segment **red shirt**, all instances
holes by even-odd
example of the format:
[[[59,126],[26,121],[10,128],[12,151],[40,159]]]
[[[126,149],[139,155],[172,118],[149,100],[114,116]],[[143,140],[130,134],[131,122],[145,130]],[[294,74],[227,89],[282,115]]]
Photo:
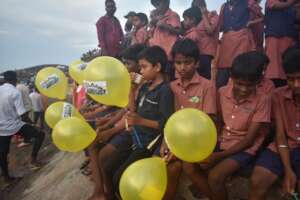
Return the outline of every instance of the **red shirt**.
[[[233,95],[233,85],[229,85],[224,87],[219,90],[219,113],[224,123],[220,139],[220,146],[222,150],[226,150],[237,144],[243,140],[247,134],[250,124],[254,122],[259,123],[270,123],[271,103],[270,98],[262,93],[258,92],[256,94],[249,97],[242,102],[238,104],[235,99]],[[259,148],[263,141],[265,137],[260,131],[259,134],[254,143],[250,148],[245,151],[251,154],[255,154]]]
[[[105,56],[108,56],[117,57],[121,51],[121,43],[123,39],[123,33],[119,20],[115,17],[110,17],[106,15],[105,15],[98,20],[96,24],[98,37],[99,44],[98,46],[106,52]]]
[[[171,89],[174,94],[175,100],[175,109],[178,110],[185,108],[193,108],[198,109],[208,114],[215,114],[217,113],[216,106],[216,89],[213,83],[210,81],[202,77],[196,73],[195,73],[189,84],[185,87],[183,87],[183,85],[180,79],[178,79],[174,81],[170,84]]]
[[[219,36],[219,27],[218,25],[219,21],[219,17],[217,13],[218,12],[213,11],[212,12],[208,12],[208,19],[214,31],[212,34],[208,33],[203,20],[200,22],[197,28],[198,30],[200,40],[198,44],[200,52],[200,54],[204,55],[208,55],[215,56],[216,54],[218,44]]]
[[[291,149],[298,148],[300,147],[300,108],[296,106],[295,102],[293,98],[292,90],[287,86],[279,88],[274,92],[274,93],[272,101],[273,105],[274,112],[276,113],[274,117],[278,117],[278,115],[280,115],[282,120],[283,120],[284,130],[287,138],[288,144],[288,145]],[[270,146],[270,147],[273,151],[277,152],[277,149],[274,142]]]
[[[177,35],[164,30],[162,30],[156,27],[154,31],[153,37],[149,40],[150,47],[151,46],[159,46],[164,49],[168,56],[169,60],[171,60],[171,50],[176,41],[178,37]],[[161,19],[157,22],[160,23],[166,24],[170,25],[175,28],[180,28],[181,24],[179,15],[170,9],[161,17]]]
[[[142,27],[140,28],[133,34],[132,39],[132,45],[137,44],[146,44],[147,40],[148,34],[146,30],[146,27]]]

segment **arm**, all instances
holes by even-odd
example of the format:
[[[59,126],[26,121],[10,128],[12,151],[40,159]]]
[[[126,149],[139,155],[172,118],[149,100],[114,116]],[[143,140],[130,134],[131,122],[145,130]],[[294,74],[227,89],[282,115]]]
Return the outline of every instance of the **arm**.
[[[257,18],[259,19],[252,20],[248,22],[247,27],[253,26],[254,25],[258,23],[260,23],[264,21],[264,18]]]
[[[99,46],[104,52],[105,52],[107,48],[105,36],[105,27],[104,20],[101,18],[100,18],[96,25],[98,38]]]
[[[157,27],[162,30],[168,31],[170,33],[175,35],[179,35],[181,33],[181,29],[178,27],[174,27],[171,25],[163,23],[157,23]]]
[[[295,2],[295,0],[279,1],[274,1],[274,0],[272,1],[268,0],[270,3],[267,2],[267,7],[271,8],[272,9],[277,9],[279,10],[288,8],[292,6]]]
[[[285,176],[284,181],[284,187],[287,192],[291,194],[293,191],[296,185],[296,178],[291,165],[290,155],[288,146],[288,142],[285,133],[283,121],[282,116],[280,109],[280,104],[278,103],[278,99],[274,98],[273,99],[274,111],[276,127],[276,135],[275,139],[278,151],[282,162],[284,167]]]
[[[211,19],[209,19],[207,10],[205,9],[207,8],[200,7],[200,9],[202,16],[202,20],[203,20],[206,31],[209,34],[214,34],[218,27],[218,18],[219,17],[215,16]]]

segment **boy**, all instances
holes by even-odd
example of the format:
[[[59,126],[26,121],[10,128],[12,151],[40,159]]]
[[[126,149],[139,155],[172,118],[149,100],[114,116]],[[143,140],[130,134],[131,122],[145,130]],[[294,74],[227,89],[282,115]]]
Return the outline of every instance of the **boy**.
[[[197,69],[199,62],[199,51],[198,47],[196,43],[190,39],[184,39],[182,40],[178,40],[174,45],[172,49],[172,55],[174,62],[174,66],[176,71],[178,75],[178,79],[172,82],[170,85],[175,98],[175,109],[178,110],[186,108],[193,108],[198,109],[210,115],[215,119],[216,117],[216,90],[212,82],[202,77],[197,73]],[[165,157],[168,162],[168,188],[164,198],[166,200],[170,200],[175,199],[176,189],[181,169],[181,162],[178,160],[173,158],[173,155],[169,151],[169,150],[164,142],[160,149],[160,153],[157,152],[156,154],[160,154],[161,157]]]
[[[150,46],[155,46],[155,45],[159,46],[164,49],[168,56],[169,62],[171,59],[171,51],[172,47],[176,41],[180,32],[181,23],[180,22],[180,18],[178,14],[173,11],[169,8],[170,2],[170,0],[151,0],[151,4],[155,7],[156,11],[155,11],[157,15],[155,17],[153,21],[152,19],[152,24],[156,25],[153,36],[150,40]]]
[[[196,186],[209,198],[218,200],[227,199],[227,195],[225,187],[225,183],[226,179],[239,169],[247,167],[254,158],[257,151],[262,143],[264,138],[264,134],[260,134],[260,130],[265,124],[270,122],[270,111],[271,107],[270,98],[256,89],[259,82],[262,78],[263,74],[263,68],[260,62],[257,63],[256,57],[250,54],[247,53],[239,55],[234,61],[231,71],[231,76],[233,84],[219,89],[218,103],[219,125],[219,132],[220,151],[215,152],[206,160],[199,165],[203,168],[208,168],[207,176],[205,172],[194,163],[194,168],[188,167],[184,169]]]
[[[1,95],[0,104],[0,165],[2,173],[4,180],[7,185],[12,183],[19,179],[13,177],[9,174],[7,157],[9,153],[9,150],[12,136],[17,133],[24,137],[24,139],[30,140],[30,139],[34,138],[33,146],[30,163],[30,167],[33,169],[37,169],[41,168],[41,164],[37,161],[37,157],[40,149],[44,140],[45,134],[34,127],[22,121],[27,117],[21,94],[16,88],[17,80],[17,76],[16,72],[12,71],[7,71],[3,73],[5,82],[0,88]]]
[[[100,150],[99,146],[103,147],[104,151],[107,149],[111,149],[119,151],[125,151],[130,148],[131,140],[128,134],[120,134],[120,132],[124,132],[125,128],[125,123],[123,119],[126,112],[125,109],[121,109],[114,112],[108,113],[102,117],[97,119],[96,122],[97,132],[98,134],[94,144],[90,146],[89,150],[91,159],[92,174],[95,181],[95,189],[91,199],[99,197],[104,198],[103,179],[106,177],[102,177],[100,173],[101,168],[106,165],[105,161],[98,163],[98,154]],[[141,44],[137,44],[130,47],[124,50],[121,54],[122,62],[127,68],[130,73],[135,73],[139,72],[138,61],[138,54],[144,50],[146,46]],[[132,99],[130,99],[129,108],[134,103]],[[113,144],[116,147],[110,148]],[[105,105],[101,107],[106,107]]]
[[[276,87],[280,87],[286,85],[286,77],[284,71],[282,67],[282,59],[281,57],[285,50],[292,46],[296,45],[298,34],[295,24],[296,18],[296,10],[294,4],[298,1],[294,0],[281,1],[279,0],[266,0],[265,13],[265,50],[267,55],[270,59],[270,63],[267,69],[266,73],[266,77],[273,80]]]
[[[223,33],[220,45],[220,50],[217,67],[218,67],[216,81],[217,89],[227,84],[230,76],[230,70],[233,61],[235,57],[243,53],[255,50],[255,45],[252,33],[250,29],[249,30],[247,26],[250,20],[250,9],[252,5],[249,0],[227,0],[222,6],[220,13],[220,18],[219,22],[220,26],[220,31]]]
[[[183,37],[183,38],[187,38],[192,40],[196,43],[198,44],[199,40],[198,32],[197,32],[196,28],[200,21],[201,21],[201,17],[197,9],[195,8],[190,8],[186,10],[185,10],[183,14],[183,20],[184,18],[183,25],[184,30]]]
[[[272,100],[272,105],[275,119],[276,129],[276,134],[275,141],[262,153],[258,159],[251,179],[250,196],[250,200],[258,200],[265,199],[266,193],[279,177],[284,177],[283,182],[284,190],[290,195],[296,192],[300,193],[300,67],[299,63],[300,57],[300,48],[294,48],[288,51],[283,58],[283,67],[285,71],[288,83],[286,87],[279,88],[275,91]]]
[[[103,56],[107,56],[118,57],[120,52],[121,52],[121,43],[123,40],[123,32],[119,21],[114,15],[116,11],[116,5],[114,0],[105,0],[106,15],[102,17],[98,20],[96,24],[98,37],[99,45],[101,49],[102,53]]]
[[[146,28],[148,24],[148,19],[146,14],[142,13],[137,13],[133,18],[134,31],[132,37],[132,45],[137,44],[146,44],[148,39],[148,34]]]
[[[208,79],[211,79],[211,65],[212,61],[216,55],[219,38],[219,26],[218,28],[219,17],[216,11],[208,11],[207,6],[205,0],[193,0],[192,5],[192,7],[194,7],[198,9],[201,14],[202,19],[200,23],[199,23],[197,27],[197,32],[198,30],[200,40],[198,44],[200,53],[200,58],[201,68],[199,68],[199,73],[204,77]]]

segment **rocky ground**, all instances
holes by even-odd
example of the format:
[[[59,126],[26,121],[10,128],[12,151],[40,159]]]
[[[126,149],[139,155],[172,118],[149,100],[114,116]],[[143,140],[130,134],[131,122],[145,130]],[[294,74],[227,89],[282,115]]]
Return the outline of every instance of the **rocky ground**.
[[[26,165],[28,161],[31,149],[29,146],[21,149],[16,148],[14,144],[12,145],[10,159],[10,166],[14,175],[23,176],[25,177],[17,184],[5,189],[1,188],[4,184],[0,180],[0,199],[3,200],[86,200],[91,193],[93,187],[90,181],[80,173],[79,168],[84,159],[83,153],[75,154],[71,154],[58,151],[51,143],[49,135],[48,136],[40,156],[43,161],[48,163],[43,168],[38,171],[29,171]],[[247,199],[247,186],[248,182],[246,178],[236,177],[227,184],[230,192],[230,200]],[[181,184],[177,200],[196,200],[189,192],[187,188],[189,184],[187,180],[183,178]],[[276,200],[283,199],[277,187],[271,193],[270,200]]]

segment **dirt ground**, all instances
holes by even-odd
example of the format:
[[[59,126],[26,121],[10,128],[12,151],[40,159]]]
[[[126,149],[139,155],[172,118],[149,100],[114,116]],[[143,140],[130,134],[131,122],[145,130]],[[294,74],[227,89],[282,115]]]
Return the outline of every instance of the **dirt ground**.
[[[47,163],[43,168],[38,171],[32,171],[28,170],[27,165],[29,157],[31,151],[31,147],[26,147],[19,150],[14,143],[11,147],[10,164],[10,168],[13,174],[19,176],[24,176],[24,178],[17,184],[5,189],[2,188],[3,182],[0,181],[0,200],[86,200],[92,192],[93,186],[89,179],[85,177],[80,173],[79,168],[80,164],[84,161],[84,157],[82,153],[76,154],[65,153],[57,150],[51,143],[51,140],[48,134],[40,155],[41,160]],[[236,177],[229,182],[228,185],[231,200],[247,199],[248,180],[244,178]],[[196,200],[190,193],[188,189],[189,184],[187,178],[182,178],[181,184],[177,197],[178,200]],[[282,199],[279,189],[275,188],[271,193],[269,200],[278,200]]]

